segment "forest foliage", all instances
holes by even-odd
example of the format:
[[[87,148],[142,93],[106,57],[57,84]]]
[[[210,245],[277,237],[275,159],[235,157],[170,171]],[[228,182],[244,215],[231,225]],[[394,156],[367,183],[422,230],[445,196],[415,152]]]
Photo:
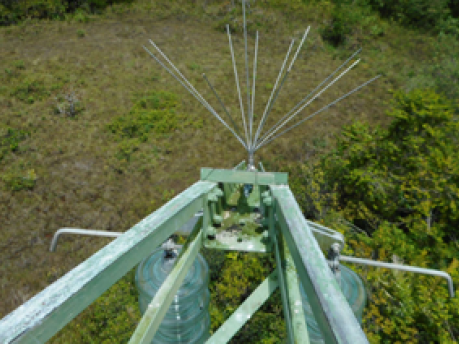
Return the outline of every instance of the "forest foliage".
[[[459,224],[459,188],[458,114],[459,78],[456,60],[440,56],[425,74],[435,75],[433,87],[447,95],[449,99],[433,91],[416,89],[408,93],[400,91],[394,93],[393,109],[387,114],[393,119],[388,127],[373,127],[359,121],[347,127],[338,135],[335,150],[308,164],[296,163],[286,167],[263,161],[268,170],[290,171],[290,185],[306,217],[345,233],[348,245],[343,254],[443,270],[452,274],[456,287],[459,283],[459,249],[457,229]],[[365,267],[351,266],[365,280],[369,297],[368,305],[364,313],[363,327],[371,343],[455,343],[459,337],[459,300],[449,298],[445,281],[439,278]],[[398,0],[390,1],[369,0],[314,1],[327,9],[328,18],[321,28],[322,38],[333,45],[344,45],[357,30],[367,30],[373,39],[384,35],[386,22],[378,17],[386,18],[416,29],[459,36],[459,5],[457,1]],[[131,271],[98,299],[54,338],[52,342],[73,343],[98,343],[127,342],[140,317],[133,280],[135,271]],[[212,253],[203,251],[211,267],[211,302],[212,331],[216,330],[238,306],[275,267],[272,256],[238,253]],[[117,160],[129,161],[141,145],[153,137],[176,129],[182,117],[175,110],[178,100],[171,94],[162,91],[137,100],[129,113],[113,119],[106,127],[118,139]],[[124,0],[8,0],[0,4],[0,25],[14,25],[27,18],[64,18],[67,13],[96,13],[106,6]],[[285,329],[280,299],[278,291],[234,338],[234,342],[280,343],[285,339]],[[31,79],[12,90],[10,96],[30,105],[48,95],[42,83]],[[22,148],[21,142],[29,133],[5,126],[0,133],[0,159]],[[3,177],[11,190],[32,189],[36,179],[34,169]],[[295,9],[305,5],[305,0],[267,0],[260,3],[264,6]],[[19,66],[4,71],[10,77],[24,68]]]
[[[459,221],[459,165],[458,138],[459,126],[457,104],[431,90],[416,90],[409,93],[395,91],[393,109],[387,114],[394,119],[388,128],[372,128],[367,124],[357,122],[345,128],[337,138],[336,148],[311,165],[297,165],[289,170],[295,177],[291,186],[306,216],[344,231],[349,245],[345,253],[360,257],[442,270],[451,274],[457,287],[459,282],[458,229]],[[459,303],[457,298],[449,299],[446,282],[439,278],[382,269],[354,267],[363,277],[369,291],[369,304],[364,314],[364,329],[372,343],[454,343],[459,337]]]

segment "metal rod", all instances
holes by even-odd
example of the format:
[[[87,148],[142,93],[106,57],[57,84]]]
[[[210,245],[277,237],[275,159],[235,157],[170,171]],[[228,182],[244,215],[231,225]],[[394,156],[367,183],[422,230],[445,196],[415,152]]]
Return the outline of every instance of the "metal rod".
[[[250,94],[249,72],[248,56],[247,51],[247,30],[246,26],[245,5],[245,0],[242,1],[243,17],[243,28],[244,32],[245,54],[245,60],[246,78],[247,100],[247,114],[249,121],[250,130],[249,141],[249,145],[248,143],[249,149],[250,149],[252,145],[251,128],[252,119],[251,118]]]
[[[340,260],[352,263],[392,269],[393,269],[415,273],[431,275],[444,278],[447,280],[450,297],[454,297],[455,295],[453,281],[451,277],[448,273],[441,271],[436,270],[410,266],[391,263],[381,262],[360,258],[346,256],[340,255],[339,258]]]
[[[299,52],[300,51],[303,44],[309,32],[310,28],[310,26],[309,25],[305,32],[299,46],[298,47],[296,52],[288,68],[288,71],[290,71],[296,59]]]
[[[86,235],[104,237],[118,237],[122,235],[124,233],[120,232],[110,232],[99,230],[91,230],[71,228],[62,228],[57,231],[54,235],[50,246],[50,250],[51,252],[55,252],[59,237],[63,234],[73,234]]]
[[[258,42],[258,32],[257,30],[256,35],[255,49],[254,62],[253,78],[252,91],[252,99],[251,103],[252,107],[251,112],[250,133],[250,137],[252,141],[252,133],[253,121],[254,111],[255,93],[256,73],[257,62]],[[255,144],[255,142],[251,141],[251,149]]]
[[[202,101],[210,111],[211,108],[215,115],[216,113],[215,111],[202,96],[193,86],[186,78],[175,66],[167,57],[155,43],[151,40],[149,40],[149,41],[161,55],[173,68],[182,78],[187,84]],[[221,118],[222,123],[225,124],[225,123]],[[226,125],[228,129],[230,129],[228,125]],[[233,134],[235,134],[234,132],[233,130]]]
[[[277,98],[284,83],[288,76],[302,46],[309,32],[310,28],[310,25],[306,30],[300,43],[290,64],[285,75],[284,76],[278,89],[277,90],[272,102],[270,102],[268,111],[267,112],[266,117],[262,124],[258,133],[262,131],[264,125],[267,120]],[[255,141],[254,145],[255,147],[256,143]],[[258,135],[257,138],[258,140]]]
[[[319,110],[314,113],[296,124],[286,129],[277,135],[275,137],[264,143],[259,144],[255,149],[255,151],[257,150],[263,146],[271,142],[275,139],[287,132],[293,129],[307,120],[313,117],[323,111],[327,109],[353,93],[357,91],[378,78],[382,75],[378,75],[378,76],[366,82],[338,99]]]
[[[360,59],[356,61],[349,67],[331,82],[318,93],[298,110],[286,120],[270,134],[265,138],[261,144],[265,141],[271,136],[273,135],[286,124],[313,101],[317,98],[330,87],[344,75],[352,68],[358,63],[360,62]]]
[[[144,46],[143,47],[161,66],[168,72],[187,90],[207,109],[218,119],[219,119],[222,124],[230,130],[246,149],[247,149],[247,146],[242,140],[227,124],[215,111],[208,103],[202,100],[188,87],[168,68],[154,55]]]
[[[229,44],[231,52],[233,66],[234,70],[235,78],[237,89],[239,100],[241,110],[242,120],[245,131],[247,146],[249,150],[249,148],[250,144],[247,131],[247,127],[245,119],[244,110],[240,91],[239,82],[238,78],[236,65],[233,48],[232,45],[231,35],[230,33],[229,26],[227,23],[227,32],[229,39]]]
[[[358,50],[352,55],[342,64],[331,74],[324,80],[312,91],[301,101],[291,110],[283,117],[272,127],[268,130],[268,132],[264,135],[260,141],[265,139],[265,137],[271,133],[273,129],[277,127],[279,123],[280,123],[286,118],[294,111],[300,106],[308,99],[309,99],[312,94],[331,78],[340,70],[356,55],[363,49],[361,48]]]
[[[213,92],[217,99],[221,105],[223,109],[232,123],[235,129],[239,136],[241,136],[240,131],[239,133],[239,128],[233,119],[231,115],[230,115],[221,99],[218,95],[216,91],[206,76],[204,72],[203,74],[203,77],[206,81]]]
[[[282,65],[281,69],[279,73],[273,89],[271,93],[270,97],[266,105],[262,118],[260,122],[255,136],[255,140],[253,141],[257,142],[257,141],[261,128],[263,125],[266,114],[267,111],[272,98],[275,90],[276,90],[278,82],[281,76],[288,58],[289,56],[294,43],[294,39],[292,39],[290,46]]]

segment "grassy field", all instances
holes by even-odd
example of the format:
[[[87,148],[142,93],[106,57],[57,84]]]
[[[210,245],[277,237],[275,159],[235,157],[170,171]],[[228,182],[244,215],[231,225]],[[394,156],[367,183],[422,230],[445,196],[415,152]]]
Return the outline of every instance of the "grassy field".
[[[142,45],[153,48],[147,40],[152,39],[220,114],[220,107],[201,75],[205,72],[234,117],[241,120],[227,36],[223,25],[229,21],[234,31],[232,36],[241,84],[245,78],[240,9],[232,10],[230,1],[194,5],[190,2],[140,1],[129,7],[110,7],[104,15],[93,16],[80,14],[64,21],[27,21],[21,25],[0,28],[0,138],[10,138],[22,132],[14,143],[1,140],[4,151],[0,166],[0,284],[0,319],[108,243],[109,239],[78,237],[63,237],[55,253],[48,252],[51,238],[58,229],[64,227],[125,231],[175,195],[199,179],[199,167],[230,168],[247,157],[244,150],[226,129],[146,53]],[[332,146],[342,126],[358,120],[376,125],[389,123],[385,113],[391,89],[410,89],[430,82],[432,64],[447,59],[452,50],[457,54],[457,43],[438,44],[438,38],[390,25],[376,17],[356,28],[347,44],[339,48],[332,47],[321,38],[319,30],[328,19],[328,8],[317,5],[299,9],[294,17],[284,8],[274,9],[257,1],[249,14],[249,57],[252,65],[255,30],[259,30],[258,72],[255,109],[256,118],[260,118],[292,38],[296,47],[308,25],[311,31],[267,123],[268,129],[359,47],[363,47],[360,64],[303,112],[307,115],[379,73],[383,77],[343,102],[260,150],[256,158],[281,170],[284,163],[312,159]],[[143,98],[160,97],[162,91],[176,96],[171,119],[165,117],[167,130],[150,130],[141,139],[110,130],[110,124],[132,112]],[[74,111],[70,110],[72,91],[77,100]]]

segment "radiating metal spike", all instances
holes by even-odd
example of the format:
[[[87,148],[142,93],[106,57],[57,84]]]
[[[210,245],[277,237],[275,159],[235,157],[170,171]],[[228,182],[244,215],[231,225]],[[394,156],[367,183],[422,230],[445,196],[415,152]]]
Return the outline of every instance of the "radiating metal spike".
[[[313,101],[317,98],[325,91],[330,87],[343,76],[358,63],[360,62],[360,59],[356,61],[349,67],[331,82],[318,93],[309,101],[298,110],[286,120],[270,134],[259,144],[261,144],[265,141],[271,136],[273,135],[286,124]]]
[[[286,129],[271,139],[269,141],[260,143],[255,149],[255,151],[259,149],[265,145],[271,142],[280,136],[289,131],[293,129],[316,115],[332,106],[367,85],[380,77],[382,75],[379,75],[359,86],[350,92],[332,102],[316,112],[304,119],[292,126]]]
[[[153,54],[144,46],[143,47],[161,66],[168,72],[188,91],[207,109],[226,127],[230,130],[233,134],[241,143],[244,147],[246,149],[248,149],[247,145],[241,139],[227,124],[215,111],[202,97],[199,93],[197,94],[196,94],[181,80],[168,68]]]
[[[352,55],[340,66],[331,74],[324,80],[312,91],[301,101],[291,110],[283,117],[272,127],[268,130],[268,131],[260,140],[260,141],[264,140],[264,138],[271,133],[273,129],[274,129],[286,118],[294,111],[306,101],[310,98],[310,96],[334,75],[346,65],[353,57],[359,53],[362,49],[361,48],[358,50]]]
[[[242,1],[243,17],[243,28],[244,32],[245,54],[245,59],[246,79],[247,101],[247,115],[249,122],[249,127],[250,132],[249,139],[249,150],[252,145],[251,128],[252,119],[251,115],[250,96],[249,70],[247,46],[247,29],[245,11],[245,0]]]
[[[266,114],[270,104],[275,90],[276,90],[277,86],[277,85],[285,67],[285,65],[289,56],[294,43],[294,39],[293,38],[289,48],[289,49],[284,60],[280,71],[273,89],[271,93],[270,97],[266,105],[265,110],[261,119],[255,136],[255,140],[254,140],[256,143],[261,129],[264,123]]]
[[[216,91],[206,76],[204,72],[203,74],[203,77],[206,81],[213,92],[217,99],[221,105],[223,109],[232,123],[236,131],[239,136],[242,136],[240,132],[239,133],[239,128],[228,111],[227,110],[224,104],[221,99],[218,95]]]
[[[232,45],[231,36],[229,28],[229,25],[227,25],[227,32],[229,39],[229,44],[231,52],[232,59],[235,77],[235,78],[237,89],[240,104],[242,119],[246,137],[247,147],[251,146],[250,145],[250,144],[247,131],[247,127],[245,119],[244,110],[242,102],[241,94],[239,84],[235,59]]]

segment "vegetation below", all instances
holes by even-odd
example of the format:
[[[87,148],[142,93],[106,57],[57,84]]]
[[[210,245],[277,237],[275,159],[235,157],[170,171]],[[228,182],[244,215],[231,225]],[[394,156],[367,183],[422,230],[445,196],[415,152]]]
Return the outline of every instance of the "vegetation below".
[[[133,2],[36,0],[3,2],[0,6],[0,43],[2,47],[0,79],[0,256],[1,318],[108,243],[111,239],[67,236],[61,239],[56,254],[47,252],[53,234],[61,227],[89,228],[116,231],[125,231],[198,179],[200,166],[231,168],[247,156],[233,136],[142,49],[152,38],[220,114],[220,105],[202,77],[204,71],[234,118],[241,119],[225,25],[230,24],[240,80],[244,74],[241,1],[209,1],[167,0]],[[264,128],[265,132],[359,47],[363,47],[360,64],[303,112],[311,113],[379,73],[383,77],[344,102],[256,152],[267,170],[290,172],[290,186],[307,217],[344,233],[348,244],[344,254],[433,268],[449,272],[459,286],[459,249],[457,236],[459,155],[457,149],[459,82],[457,27],[458,9],[455,1],[348,1],[254,0],[247,14],[249,47],[254,47],[256,30],[260,33],[255,119],[260,118],[291,40],[298,42],[309,24],[312,29]],[[445,282],[437,278],[351,265],[363,278],[370,294],[362,325],[371,343],[455,343],[459,337],[459,305],[457,299],[449,299]],[[132,270],[51,339],[51,343],[126,343],[140,318]],[[275,267],[272,256],[202,251],[211,267],[211,301],[212,331],[216,329]],[[278,343],[286,339],[279,293],[275,293],[231,342]]]

